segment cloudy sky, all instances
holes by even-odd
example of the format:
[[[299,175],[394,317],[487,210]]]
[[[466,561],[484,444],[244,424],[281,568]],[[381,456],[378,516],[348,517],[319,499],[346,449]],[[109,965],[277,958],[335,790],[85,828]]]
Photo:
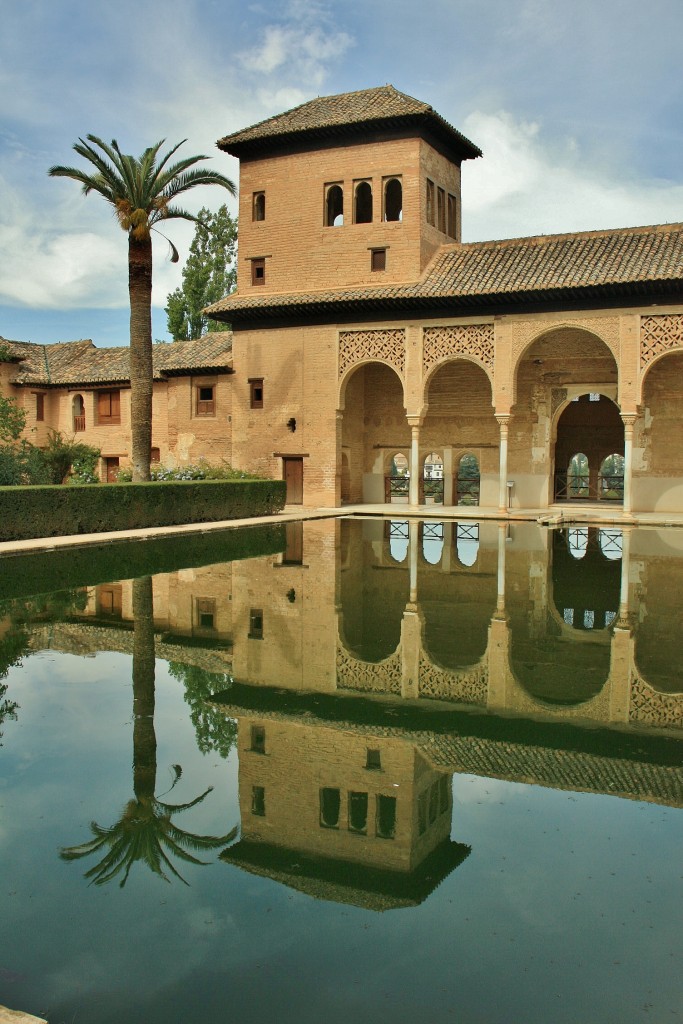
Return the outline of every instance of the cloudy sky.
[[[84,198],[75,182],[46,177],[49,165],[79,163],[70,146],[87,133],[118,141],[124,151],[137,154],[161,137],[172,143],[188,138],[183,153],[210,155],[210,165],[237,179],[237,162],[214,149],[217,138],[314,97],[389,83],[428,103],[482,148],[485,159],[466,162],[463,187],[464,241],[683,220],[682,0],[362,0],[262,0],[123,0],[101,5],[81,0],[0,0],[0,337],[43,342],[89,337],[102,346],[127,343],[126,238],[99,197]],[[168,263],[166,243],[155,246],[154,335],[166,338],[165,297],[180,281],[180,268]],[[217,207],[225,198],[219,189],[203,189],[187,199],[188,208]],[[168,229],[175,243],[186,252],[193,230],[179,221]]]

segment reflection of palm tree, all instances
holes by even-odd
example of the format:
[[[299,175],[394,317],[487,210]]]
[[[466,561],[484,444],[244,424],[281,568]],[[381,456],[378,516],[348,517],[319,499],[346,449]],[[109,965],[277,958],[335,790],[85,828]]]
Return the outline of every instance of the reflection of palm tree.
[[[165,868],[178,878],[185,882],[171,860],[172,856],[189,863],[206,864],[189,852],[213,849],[224,845],[236,836],[237,827],[225,836],[198,836],[179,828],[172,820],[173,816],[202,802],[213,787],[208,788],[191,802],[183,804],[169,804],[156,797],[156,738],[154,728],[155,680],[155,661],[152,583],[151,576],[133,581],[134,640],[133,650],[134,732],[133,781],[134,799],[128,802],[120,819],[111,828],[104,828],[92,821],[91,828],[94,838],[78,846],[65,848],[59,854],[66,860],[78,859],[104,850],[104,857],[84,874],[97,884],[104,884],[123,872],[120,886],[124,886],[133,863],[143,860],[153,872],[170,882]],[[175,766],[175,773],[174,786],[181,774],[180,766]]]

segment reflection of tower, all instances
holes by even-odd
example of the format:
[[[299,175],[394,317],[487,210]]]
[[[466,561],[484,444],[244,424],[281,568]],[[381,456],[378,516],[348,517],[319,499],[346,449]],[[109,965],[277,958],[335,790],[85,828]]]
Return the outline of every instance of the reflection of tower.
[[[239,717],[239,788],[242,829],[242,841],[226,850],[222,858],[255,873],[267,875],[314,896],[381,910],[420,903],[468,853],[468,848],[450,841],[452,801],[450,773],[433,769],[410,740],[398,737],[365,735],[318,723],[298,723],[278,717]]]

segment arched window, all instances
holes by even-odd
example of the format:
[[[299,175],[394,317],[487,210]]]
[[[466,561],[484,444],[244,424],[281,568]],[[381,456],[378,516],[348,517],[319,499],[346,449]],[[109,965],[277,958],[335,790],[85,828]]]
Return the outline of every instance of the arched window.
[[[390,178],[385,182],[384,189],[384,220],[388,222],[402,221],[402,184],[400,178]]]
[[[387,503],[394,501],[406,503],[408,499],[410,474],[408,460],[405,454],[398,452],[390,458],[388,473],[385,477],[385,499]]]
[[[326,226],[343,226],[343,190],[340,185],[335,184],[328,187],[326,198],[326,217],[325,222]]]
[[[444,475],[442,457],[436,452],[432,452],[425,457],[423,467],[423,478],[424,496],[425,502],[436,503],[443,503]]]
[[[605,458],[601,463],[598,480],[599,496],[600,500],[608,500],[623,501],[624,485],[624,467],[625,463],[624,456],[619,453],[613,453]]]
[[[79,394],[74,396],[72,403],[73,429],[74,432],[81,432],[85,430],[85,410],[83,397]]]
[[[589,497],[589,465],[587,456],[582,451],[574,454],[570,460],[568,467],[567,484],[567,496],[572,498]]]
[[[456,505],[478,505],[480,490],[480,470],[478,461],[475,455],[469,453],[462,456],[458,465],[456,484]]]
[[[354,223],[371,223],[373,215],[373,206],[372,187],[369,181],[363,181],[357,184],[355,191]]]
[[[252,219],[255,221],[265,221],[266,199],[265,192],[261,191],[253,193]]]

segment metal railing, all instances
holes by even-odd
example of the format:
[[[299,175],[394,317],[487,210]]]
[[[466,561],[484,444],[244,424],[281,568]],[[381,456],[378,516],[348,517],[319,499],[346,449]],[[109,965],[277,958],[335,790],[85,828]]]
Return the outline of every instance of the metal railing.
[[[456,477],[454,493],[454,504],[462,506],[475,506],[479,505],[480,495],[480,482],[479,478],[460,477]]]
[[[588,474],[570,474],[558,471],[555,475],[555,501],[566,501],[604,501],[623,502],[624,488],[624,475],[598,475],[594,483]]]

